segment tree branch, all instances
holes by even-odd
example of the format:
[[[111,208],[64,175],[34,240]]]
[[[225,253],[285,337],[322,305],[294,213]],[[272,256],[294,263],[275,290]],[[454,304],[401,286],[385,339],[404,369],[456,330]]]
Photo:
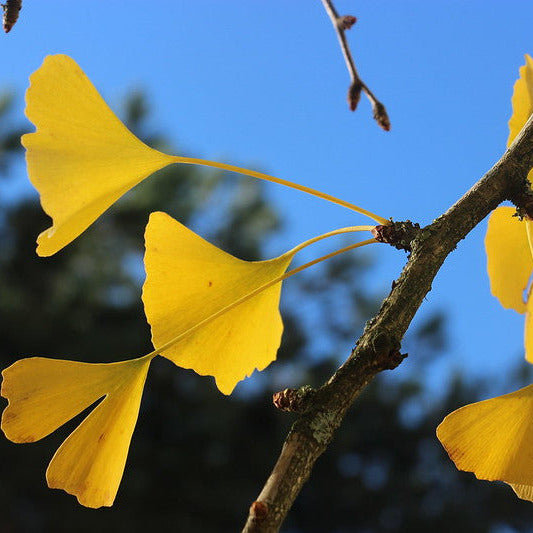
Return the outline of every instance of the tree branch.
[[[533,115],[504,155],[467,193],[444,214],[429,225],[411,233],[411,254],[399,278],[376,316],[368,322],[362,335],[348,359],[322,387],[312,394],[303,388],[296,392],[298,411],[304,411],[293,425],[271,474],[256,501],[251,506],[249,516],[243,531],[247,533],[270,533],[278,531],[294,500],[307,479],[317,458],[325,451],[347,410],[369,382],[381,371],[394,368],[401,362],[400,343],[423,299],[430,290],[434,278],[448,255],[467,234],[504,200],[511,200],[521,209],[527,209],[531,204],[531,194],[527,174],[533,166]]]
[[[361,91],[365,92],[371,103],[374,117],[380,127],[386,131],[390,130],[390,121],[385,107],[375,96],[366,84],[363,82],[358,73],[348,44],[346,39],[345,30],[351,28],[357,19],[351,15],[339,16],[333,4],[332,0],[321,0],[324,7],[335,29],[346,64],[351,77],[351,84],[348,90],[348,101],[350,109],[354,112],[357,107],[360,97]]]

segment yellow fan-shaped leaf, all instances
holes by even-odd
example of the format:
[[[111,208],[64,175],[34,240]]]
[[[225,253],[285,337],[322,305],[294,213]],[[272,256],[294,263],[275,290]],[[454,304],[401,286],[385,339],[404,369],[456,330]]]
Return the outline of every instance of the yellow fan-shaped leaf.
[[[131,438],[137,418],[146,375],[151,359],[147,358],[109,364],[92,364],[35,357],[21,360],[3,371],[2,395],[8,399],[9,403],[2,416],[2,429],[8,438],[16,442],[31,442],[46,436],[99,399],[105,397],[64,442],[54,456],[47,471],[48,484],[52,488],[59,488],[76,496],[82,505],[95,508],[112,505],[122,476]]]
[[[26,95],[26,114],[36,127],[36,132],[24,135],[21,141],[26,149],[26,159],[30,180],[39,192],[43,209],[53,220],[53,226],[39,235],[37,253],[42,256],[52,255],[76,238],[112,204],[132,187],[157,170],[178,159],[149,148],[131,133],[110,109],[81,69],[70,57],[63,55],[46,56],[42,66],[30,76],[30,86]]]
[[[533,58],[526,54],[525,56],[526,64],[519,68],[520,78],[515,82],[512,100],[512,105],[513,113],[509,121],[509,129],[510,131],[507,144],[509,146],[525,124],[529,117],[533,112]],[[533,170],[528,173],[529,182],[533,184]]]
[[[2,372],[3,379],[1,394],[10,401],[2,416],[2,428],[8,439],[14,442],[34,442],[48,435],[104,395],[113,383],[116,376],[109,373],[109,366],[36,357],[19,360]]]
[[[512,207],[503,206],[494,210],[489,219],[485,242],[487,257],[487,266],[492,294],[497,297],[503,307],[513,309],[520,313],[525,313],[526,307],[523,296],[533,269],[533,261],[528,241],[526,229],[526,223],[512,216],[516,210]]]
[[[143,288],[143,298],[146,315],[151,326],[153,345],[158,348],[258,288],[282,275],[294,255],[290,253],[268,261],[250,262],[240,260],[215,247],[164,213],[152,213],[146,231],[146,253],[145,257],[146,281]],[[230,394],[236,384],[257,369],[262,370],[274,360],[280,343],[283,326],[278,309],[281,283],[277,283],[189,334],[160,354],[182,367],[190,368],[202,375],[214,375],[218,388],[225,394]]]
[[[527,53],[525,56],[526,64],[519,68],[520,78],[515,82],[512,100],[512,105],[513,113],[509,121],[509,127],[510,131],[507,144],[509,146],[520,131],[533,111],[533,60]]]
[[[515,485],[511,484],[511,486],[514,491],[519,498],[530,501],[533,501],[533,486],[529,485]]]
[[[459,469],[472,472],[480,479],[504,481],[513,485],[533,485],[533,415],[533,384],[513,393],[465,406],[447,416],[437,429],[437,435],[450,457]]]

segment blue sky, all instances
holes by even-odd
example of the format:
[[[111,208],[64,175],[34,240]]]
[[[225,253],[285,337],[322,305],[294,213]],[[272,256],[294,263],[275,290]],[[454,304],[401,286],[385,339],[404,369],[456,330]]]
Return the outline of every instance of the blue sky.
[[[344,96],[350,81],[331,25],[318,0],[184,0],[149,2],[137,0],[109,1],[103,9],[95,0],[26,2],[18,24],[0,43],[3,56],[0,85],[23,91],[30,73],[51,53],[65,53],[76,59],[115,111],[120,111],[121,97],[132,87],[146,90],[153,109],[153,123],[168,133],[185,154],[252,167],[328,192],[395,220],[408,219],[425,224],[451,206],[499,157],[505,149],[512,88],[525,53],[532,54],[533,4],[528,0],[404,0],[338,0],[338,12],[355,15],[359,20],[348,35],[361,76],[388,108],[393,129],[387,134],[374,124],[368,102],[363,98],[356,113],[349,113]],[[489,293],[483,244],[486,223],[482,223],[448,259],[424,305],[427,310],[444,309],[450,313],[451,348],[447,361],[475,372],[501,373],[503,362],[521,355],[524,318],[499,306]],[[349,211],[269,184],[269,194],[287,220],[287,233],[270,245],[274,255],[307,238],[338,227],[367,222]],[[378,265],[374,278],[376,286],[388,287],[404,263],[404,254],[384,246],[373,249]],[[31,190],[24,183],[13,190]]]

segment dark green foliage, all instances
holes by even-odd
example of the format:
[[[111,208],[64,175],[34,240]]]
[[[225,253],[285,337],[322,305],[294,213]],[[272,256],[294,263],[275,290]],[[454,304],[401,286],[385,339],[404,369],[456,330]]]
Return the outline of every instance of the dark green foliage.
[[[286,329],[278,362],[240,387],[232,397],[221,396],[210,378],[203,378],[159,358],[152,365],[122,484],[113,509],[90,510],[80,507],[72,496],[46,488],[44,473],[51,456],[76,422],[38,443],[18,446],[0,438],[0,475],[0,532],[184,531],[201,533],[238,531],[273,464],[293,418],[272,408],[270,394],[288,386],[319,385],[346,355],[369,315],[380,303],[363,285],[372,261],[360,252],[340,257],[287,282],[283,303]],[[282,226],[279,217],[266,201],[259,182],[175,164],[139,186],[72,244],[49,260],[35,256],[35,236],[49,224],[36,202],[24,201],[4,209],[0,231],[0,359],[2,369],[21,357],[38,355],[97,362],[124,359],[151,351],[150,338],[141,303],[143,232],[150,211],[162,210],[190,225],[228,251],[246,259],[260,259],[266,238]],[[286,532],[405,532],[492,531],[500,523],[526,530],[532,506],[516,499],[508,487],[476,481],[472,475],[457,472],[434,437],[435,427],[447,412],[479,396],[481,386],[468,384],[460,377],[443,376],[440,391],[430,390],[422,377],[446,345],[445,315],[428,316],[404,345],[411,354],[398,370],[386,374],[368,388],[350,412],[334,443],[321,459],[285,525]],[[165,146],[164,137],[145,131],[146,101],[137,93],[126,104],[130,128],[154,145]],[[0,163],[10,161],[13,143]],[[529,377],[517,374],[516,382]]]
[[[13,158],[22,151],[22,146],[19,141],[21,136],[28,129],[15,125],[21,122],[13,118],[13,94],[4,91],[0,95],[0,178],[7,174],[8,165],[12,162]]]

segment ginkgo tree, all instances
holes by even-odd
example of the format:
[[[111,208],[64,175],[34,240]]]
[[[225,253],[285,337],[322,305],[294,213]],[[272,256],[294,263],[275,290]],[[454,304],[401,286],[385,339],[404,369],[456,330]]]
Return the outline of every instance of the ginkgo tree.
[[[171,164],[196,164],[228,170],[291,187],[345,207],[378,223],[340,228],[315,237],[268,261],[247,262],[227,254],[164,213],[152,213],[145,232],[145,281],[142,300],[152,332],[153,352],[103,365],[37,357],[22,359],[3,371],[2,394],[10,402],[2,415],[2,430],[13,442],[32,442],[43,438],[96,402],[101,401],[62,444],[51,461],[46,474],[49,486],[74,494],[82,505],[95,508],[112,505],[122,477],[150,362],[160,355],[201,375],[213,376],[220,391],[230,395],[237,382],[274,362],[283,327],[278,308],[282,282],[306,268],[351,250],[380,241],[410,252],[406,268],[343,366],[317,391],[305,387],[283,391],[274,398],[279,407],[301,413],[261,494],[251,507],[245,531],[272,531],[278,528],[319,455],[326,449],[350,404],[370,380],[382,370],[395,368],[404,357],[399,348],[404,334],[447,255],[464,236],[503,200],[512,200],[517,208],[499,207],[490,219],[486,242],[492,291],[504,306],[526,313],[526,354],[531,361],[532,323],[528,297],[523,300],[533,265],[530,240],[530,221],[533,217],[529,173],[533,165],[533,63],[528,55],[514,90],[508,151],[491,171],[450,210],[425,229],[409,222],[398,222],[322,192],[255,171],[215,162],[165,154],[145,145],[130,132],[111,111],[75,61],[64,55],[46,57],[42,67],[33,74],[27,96],[27,115],[37,130],[23,137],[29,178],[40,194],[43,210],[53,219],[53,226],[39,235],[37,253],[43,257],[57,253],[81,234],[123,194],[158,170]],[[480,478],[510,483],[519,497],[533,501],[533,464],[529,452],[532,428],[529,415],[533,406],[531,386],[512,394],[464,407],[448,416],[436,433],[458,468],[474,472]],[[338,249],[289,271],[289,266],[299,251],[331,236],[370,231],[369,238]]]

